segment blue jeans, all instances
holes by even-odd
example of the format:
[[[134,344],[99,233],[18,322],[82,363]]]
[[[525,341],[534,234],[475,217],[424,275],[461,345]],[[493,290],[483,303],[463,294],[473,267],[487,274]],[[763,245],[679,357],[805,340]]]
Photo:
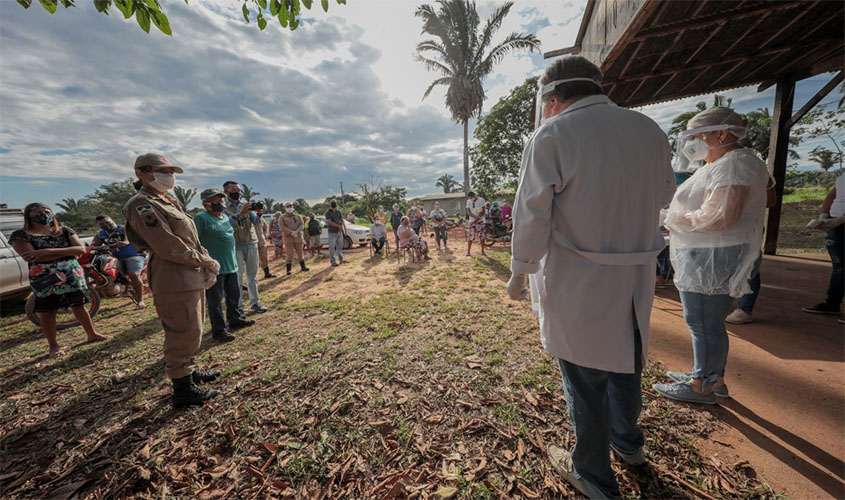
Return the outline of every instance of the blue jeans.
[[[763,258],[761,252],[753,267],[751,278],[748,281],[751,288],[751,293],[742,296],[738,301],[738,309],[739,309],[751,315],[761,288],[761,278],[759,273]]]
[[[577,473],[611,497],[620,496],[619,488],[610,465],[610,442],[624,451],[634,452],[644,445],[644,436],[637,423],[642,407],[641,391],[642,347],[639,331],[635,325],[632,332],[635,337],[635,374],[624,374],[583,367],[562,359],[558,359],[567,406],[576,440],[571,456]]]
[[[328,242],[330,262],[335,265],[337,257],[342,264],[344,261],[342,252],[344,241],[343,235],[341,232],[333,233],[328,233]]]
[[[730,311],[734,299],[729,295],[708,295],[692,292],[680,292],[684,313],[684,318],[691,333],[694,359],[693,377],[701,379],[711,384],[716,382],[719,378],[724,376],[729,347],[729,341],[725,324],[725,320]]]
[[[257,273],[259,265],[259,256],[257,244],[250,246],[236,247],[236,254],[238,266],[237,279],[238,277],[238,286],[243,287],[243,275],[246,274],[247,284],[249,295],[250,306],[255,306],[259,304],[259,300],[257,278]],[[238,304],[243,307],[243,295]]]
[[[241,287],[235,273],[218,274],[216,283],[210,288],[206,290],[206,300],[211,326],[211,333],[219,335],[226,329],[226,322],[224,318],[222,305],[225,300],[226,306],[226,319],[229,325],[235,325],[246,321],[242,308],[240,305],[242,293]]]
[[[841,225],[830,230],[826,231],[824,241],[831,259],[832,271],[827,292],[826,304],[831,307],[839,308],[845,294],[845,225]]]
[[[374,238],[371,239],[371,245],[374,249],[376,252],[380,252],[386,242],[386,237],[383,236],[378,239]]]

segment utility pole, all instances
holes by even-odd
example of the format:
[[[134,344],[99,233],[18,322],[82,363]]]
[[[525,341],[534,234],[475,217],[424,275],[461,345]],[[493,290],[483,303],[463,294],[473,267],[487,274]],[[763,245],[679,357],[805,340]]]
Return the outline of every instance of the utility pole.
[[[342,210],[344,206],[344,197],[345,199],[343,188],[343,183],[341,180],[340,184],[341,196],[341,200],[340,205]]]

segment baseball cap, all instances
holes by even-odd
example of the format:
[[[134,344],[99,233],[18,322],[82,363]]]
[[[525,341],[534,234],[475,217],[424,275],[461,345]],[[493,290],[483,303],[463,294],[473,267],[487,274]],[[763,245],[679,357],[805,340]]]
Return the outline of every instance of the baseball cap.
[[[183,169],[170,163],[164,156],[156,153],[146,153],[137,157],[135,161],[134,168],[147,167],[161,168],[168,167],[173,168],[176,173],[183,173]]]
[[[213,188],[209,188],[204,190],[203,190],[200,196],[201,200],[204,201],[209,198],[216,196],[225,196],[225,194],[222,190]]]

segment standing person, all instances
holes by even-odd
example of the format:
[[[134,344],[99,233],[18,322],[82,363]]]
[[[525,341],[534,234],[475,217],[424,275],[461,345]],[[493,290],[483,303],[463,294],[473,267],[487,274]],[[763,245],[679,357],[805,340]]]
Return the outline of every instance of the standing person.
[[[260,219],[252,208],[252,203],[244,202],[240,199],[240,188],[238,183],[234,181],[226,181],[223,186],[226,197],[224,213],[229,217],[235,233],[237,264],[238,262],[238,281],[243,290],[243,276],[246,275],[247,286],[251,310],[256,313],[263,313],[268,310],[260,303],[258,291],[257,276],[259,261],[257,227]]]
[[[206,372],[196,371],[195,358],[200,348],[205,312],[205,291],[215,283],[219,265],[201,245],[192,219],[182,211],[178,202],[165,193],[175,185],[174,173],[184,173],[181,168],[173,165],[163,156],[151,153],[138,156],[133,167],[138,180],[135,185],[139,190],[125,205],[123,211],[128,239],[137,249],[151,252],[148,267],[148,277],[156,308],[165,336],[163,349],[167,376],[172,380],[173,388],[172,403],[175,408],[200,404],[220,394],[217,390],[204,388],[197,385],[215,380],[221,373],[217,370]]]
[[[216,189],[206,189],[201,194],[202,207],[206,210],[193,217],[200,242],[219,266],[215,284],[205,292],[211,327],[212,338],[222,342],[226,342],[236,339],[231,332],[253,325],[255,321],[246,319],[242,309],[242,290],[236,277],[237,267],[234,233],[229,217],[223,214],[225,193]],[[226,307],[225,321],[221,304],[225,301]],[[229,328],[225,328],[227,319]]]
[[[832,271],[830,278],[825,301],[815,305],[803,308],[803,312],[818,314],[840,314],[840,322],[844,322],[841,305],[845,291],[845,226],[842,221],[845,216],[845,174],[841,174],[835,181],[835,185],[829,192],[822,205],[820,218],[822,222],[816,227],[825,231],[824,242],[831,259]]]
[[[24,229],[14,231],[10,236],[9,241],[16,252],[28,263],[30,284],[35,298],[35,310],[39,318],[39,324],[48,343],[50,359],[64,354],[57,341],[56,317],[58,309],[69,307],[87,335],[87,343],[96,342],[109,338],[98,333],[85,306],[89,300],[87,294],[88,289],[82,268],[76,258],[86,252],[83,244],[72,228],[60,227],[51,209],[46,205],[39,203],[30,203],[24,209]]]
[[[502,220],[505,224],[506,223],[511,219],[512,212],[512,208],[509,203],[506,201],[502,204],[501,208]]]
[[[655,384],[654,389],[663,396],[686,402],[714,404],[717,396],[728,397],[724,376],[728,357],[729,341],[725,323],[734,299],[750,292],[749,279],[760,254],[766,202],[766,188],[769,176],[765,165],[751,149],[741,147],[737,142],[746,136],[747,120],[728,107],[716,107],[698,113],[688,123],[687,130],[679,135],[679,149],[691,162],[704,160],[705,164],[678,188],[667,212],[664,224],[670,231],[670,259],[675,272],[674,283],[680,294],[685,320],[691,334],[694,360],[691,372],[671,372],[667,374],[677,382],[666,384]]]
[[[308,228],[308,232],[310,243],[309,247],[312,255],[322,255],[321,250],[321,241],[322,227],[320,223],[316,218],[314,213],[310,211],[309,215]]]
[[[100,229],[92,240],[92,246],[107,245],[113,249],[112,256],[118,259],[121,273],[126,275],[132,284],[132,290],[137,309],[147,308],[143,298],[144,286],[140,276],[146,263],[145,256],[139,253],[128,241],[124,227],[116,224],[108,215],[99,215],[95,218]]]
[[[309,271],[305,263],[303,255],[303,236],[304,222],[301,216],[294,213],[293,205],[290,201],[285,204],[285,212],[282,217],[281,222],[281,226],[283,233],[286,246],[288,250],[286,254],[286,276],[291,274],[293,256],[295,251],[298,259],[301,271]]]
[[[381,220],[383,224],[386,224],[387,220],[387,213],[386,215],[384,206],[380,205],[379,204],[377,211],[376,217]]]
[[[394,233],[396,247],[398,248],[399,242],[397,231],[401,224],[401,220],[404,215],[397,203],[392,206],[392,211],[390,217],[390,221],[392,229]]]
[[[264,214],[264,207],[263,203],[259,202],[253,205],[257,216],[256,224],[255,224],[260,265],[264,273],[264,279],[277,277],[272,274],[269,268],[269,263],[267,247],[268,229],[268,225],[263,216]]]
[[[376,255],[380,255],[383,248],[386,242],[386,227],[380,218],[376,217],[374,223],[370,226],[371,238],[371,243]]]
[[[274,259],[280,259],[284,252],[283,241],[283,234],[281,228],[280,221],[282,214],[281,212],[277,211],[274,216],[269,225],[269,234],[271,241],[274,246]]]
[[[407,214],[407,216],[410,222],[410,225],[414,232],[419,236],[420,229],[423,223],[423,219],[421,214],[416,205],[417,204],[412,204]]]
[[[330,261],[332,266],[336,266],[344,263],[342,251],[343,247],[345,229],[345,225],[343,217],[341,213],[337,208],[337,204],[335,200],[330,201],[330,208],[325,214],[325,218],[329,227],[328,241]]]
[[[435,201],[434,207],[429,216],[429,218],[432,222],[432,226],[435,234],[435,238],[438,250],[441,250],[441,239],[443,244],[443,248],[448,251],[447,241],[446,212],[440,208],[440,203]]]
[[[641,410],[641,372],[646,363],[650,316],[654,293],[654,260],[664,245],[658,222],[659,210],[670,201],[675,188],[667,136],[654,121],[642,114],[616,105],[602,93],[600,69],[581,56],[568,56],[551,63],[539,80],[538,105],[545,123],[533,134],[524,151],[513,215],[514,223],[509,294],[514,300],[526,297],[525,276],[530,274],[532,302],[539,317],[542,344],[558,361],[569,414],[575,434],[575,446],[571,454],[554,445],[547,447],[553,466],[566,480],[589,498],[619,498],[620,492],[610,464],[610,449],[628,464],[643,464],[644,435],[636,424]],[[595,224],[596,213],[602,213],[603,224]]]
[[[467,251],[466,256],[471,256],[471,248],[474,240],[479,240],[481,248],[482,255],[486,255],[484,243],[484,220],[483,216],[485,209],[486,201],[471,191],[467,195],[468,197],[466,205],[466,214],[468,219],[467,238]]]

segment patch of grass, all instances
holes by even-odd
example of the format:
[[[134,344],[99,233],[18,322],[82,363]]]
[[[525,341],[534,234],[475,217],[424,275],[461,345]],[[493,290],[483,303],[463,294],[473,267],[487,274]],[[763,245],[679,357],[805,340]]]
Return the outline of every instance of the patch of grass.
[[[806,186],[804,187],[798,187],[788,194],[784,194],[783,199],[783,204],[809,201],[824,200],[829,190],[823,186]]]

